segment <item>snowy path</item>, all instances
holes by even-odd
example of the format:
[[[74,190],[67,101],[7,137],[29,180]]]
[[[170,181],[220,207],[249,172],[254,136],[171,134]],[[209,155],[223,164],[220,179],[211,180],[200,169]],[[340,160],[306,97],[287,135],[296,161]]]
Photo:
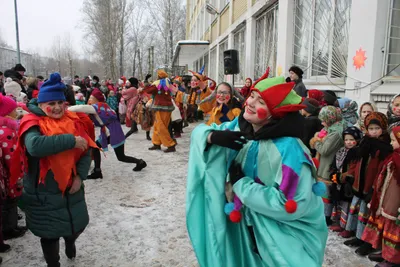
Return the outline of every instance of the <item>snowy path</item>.
[[[68,260],[64,254],[64,244],[62,240],[60,249],[61,261],[61,266],[90,267],[112,266],[125,267],[153,267],[176,266],[185,267],[198,266],[186,233],[185,218],[185,184],[189,145],[189,133],[194,127],[185,128],[183,138],[179,139],[176,153],[168,154],[146,150],[152,144],[145,139],[145,132],[130,136],[126,144],[126,154],[145,159],[149,166],[138,174],[132,171],[133,165],[118,162],[112,151],[107,153],[107,158],[102,161],[104,180],[85,181],[86,194],[90,217],[90,224],[77,241],[77,258],[73,261]],[[33,267],[45,265],[41,250],[39,239],[28,232],[24,237],[7,242],[12,246],[11,252],[0,254],[3,258],[3,266],[18,267],[28,266]],[[338,238],[335,234],[330,234],[325,257],[325,266],[350,266],[354,267],[363,266],[375,266],[368,259],[360,258],[350,249],[341,244],[343,240]]]

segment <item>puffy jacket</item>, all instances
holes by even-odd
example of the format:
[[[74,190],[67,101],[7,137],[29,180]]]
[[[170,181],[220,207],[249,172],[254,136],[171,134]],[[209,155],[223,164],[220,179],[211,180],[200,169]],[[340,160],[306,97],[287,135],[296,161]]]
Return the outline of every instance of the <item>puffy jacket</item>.
[[[80,190],[74,194],[69,194],[68,189],[63,196],[51,170],[47,173],[45,180],[45,184],[38,183],[38,179],[40,170],[39,164],[40,158],[74,148],[75,144],[75,139],[73,135],[69,134],[50,136],[43,136],[37,126],[32,126],[23,136],[27,154],[29,171],[24,178],[24,186],[22,200],[25,207],[26,219],[27,226],[32,233],[37,236],[50,239],[69,236],[84,229],[89,224],[89,216],[85,200],[84,183]],[[83,181],[87,176],[91,161],[90,150],[76,163],[77,172]],[[30,104],[27,106],[35,114],[41,116],[46,116],[37,106]]]

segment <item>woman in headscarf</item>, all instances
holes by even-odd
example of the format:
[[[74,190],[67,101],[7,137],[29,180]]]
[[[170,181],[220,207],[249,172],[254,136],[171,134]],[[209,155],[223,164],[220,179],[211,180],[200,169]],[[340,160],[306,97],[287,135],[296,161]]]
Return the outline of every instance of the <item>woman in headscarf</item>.
[[[246,78],[245,83],[245,84],[242,88],[240,92],[245,99],[249,96],[251,92],[252,80],[251,78]]]
[[[125,139],[129,137],[131,134],[139,132],[138,131],[137,124],[135,120],[132,119],[133,113],[139,99],[138,94],[138,90],[139,86],[138,83],[138,79],[131,77],[126,84],[127,88],[125,88],[122,92],[122,96],[126,102],[127,107],[126,116],[126,126],[131,128],[125,135]]]
[[[330,188],[332,184],[330,177],[330,172],[331,164],[338,150],[344,145],[342,135],[343,132],[347,126],[347,124],[343,119],[340,110],[333,106],[324,106],[319,113],[319,118],[321,121],[324,128],[325,135],[321,135],[320,133],[316,133],[315,137],[310,142],[311,148],[315,149],[320,156],[319,162],[318,175],[319,179],[327,185],[328,189],[323,197],[325,209],[324,210],[327,223],[329,226],[332,222],[331,218],[333,206],[332,206],[330,194]]]
[[[66,111],[64,91],[66,86],[61,82],[61,75],[53,72],[47,82],[43,84],[37,99],[32,100],[28,105],[31,114],[25,115],[21,122],[19,133],[19,140],[16,150],[13,155],[13,162],[11,180],[15,180],[25,174],[24,179],[24,188],[22,199],[25,206],[26,219],[29,230],[35,235],[39,237],[46,262],[49,267],[60,266],[59,245],[60,236],[64,238],[66,248],[65,252],[68,258],[75,258],[76,254],[75,241],[88,224],[89,220],[83,183],[89,170],[91,160],[89,147],[97,147],[93,140],[86,134],[85,126],[76,113]]]
[[[366,102],[362,104],[359,110],[359,118],[357,122],[354,126],[358,128],[365,134],[367,131],[367,130],[364,124],[365,118],[370,114],[375,111],[376,111],[376,107],[371,103],[370,102]]]

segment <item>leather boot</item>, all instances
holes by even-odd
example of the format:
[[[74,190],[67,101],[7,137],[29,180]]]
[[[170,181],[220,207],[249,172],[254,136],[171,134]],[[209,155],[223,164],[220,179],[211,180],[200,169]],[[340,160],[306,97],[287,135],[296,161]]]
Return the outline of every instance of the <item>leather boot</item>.
[[[169,147],[163,152],[167,153],[176,152],[175,145],[173,146]]]
[[[135,168],[133,168],[133,171],[140,171],[146,167],[147,165],[145,161],[141,159],[139,163],[138,162]]]
[[[59,245],[59,240],[51,239],[43,239],[42,237],[41,242],[42,249],[47,265],[47,267],[60,267],[60,263],[59,262],[60,258],[59,251],[60,246]]]
[[[161,146],[160,145],[156,145],[152,144],[154,145],[147,150],[161,150]]]
[[[73,240],[65,239],[65,252],[66,256],[70,259],[72,259],[76,257],[76,252],[75,239]]]
[[[150,136],[150,131],[146,131],[146,139],[150,141],[152,140]]]

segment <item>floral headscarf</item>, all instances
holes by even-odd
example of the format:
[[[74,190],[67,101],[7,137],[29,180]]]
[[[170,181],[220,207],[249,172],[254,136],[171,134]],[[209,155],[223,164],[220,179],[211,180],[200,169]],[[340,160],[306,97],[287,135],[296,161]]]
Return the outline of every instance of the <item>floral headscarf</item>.
[[[359,118],[357,122],[358,126],[363,133],[366,133],[366,128],[364,124],[365,117],[363,120],[362,117],[362,111],[364,107],[365,106],[367,105],[371,107],[373,111],[376,111],[376,107],[371,103],[370,102],[366,102],[362,104],[359,110]]]
[[[374,124],[379,125],[382,129],[383,133],[387,132],[388,126],[388,120],[386,116],[383,113],[379,112],[373,112],[366,117],[364,122],[365,124],[365,126],[368,130],[369,125]]]
[[[359,117],[357,113],[358,107],[358,106],[357,102],[350,100],[352,99],[346,98],[340,98],[342,99],[338,99],[339,106],[342,112],[343,119],[348,122],[349,126],[356,124]]]
[[[394,100],[398,97],[400,97],[400,94],[396,94],[389,103],[388,105],[387,118],[388,116],[389,131],[395,127],[398,126],[400,126],[400,116],[396,116],[393,112],[393,104]]]
[[[329,133],[328,134],[332,133],[337,132],[341,134],[347,126],[347,123],[343,119],[340,109],[337,108],[333,106],[326,106],[321,109],[321,110],[319,114],[319,119],[327,124],[327,126],[325,130]]]

